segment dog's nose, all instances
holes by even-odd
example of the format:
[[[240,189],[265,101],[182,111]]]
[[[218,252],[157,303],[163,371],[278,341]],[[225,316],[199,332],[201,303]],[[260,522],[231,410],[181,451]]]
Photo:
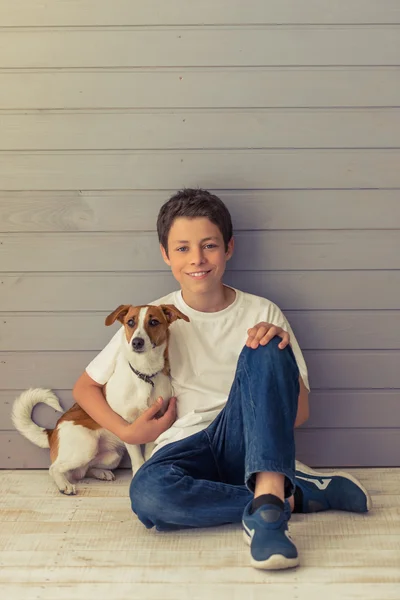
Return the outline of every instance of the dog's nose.
[[[135,351],[137,351],[143,349],[144,345],[144,339],[142,338],[137,337],[132,340],[132,346]]]

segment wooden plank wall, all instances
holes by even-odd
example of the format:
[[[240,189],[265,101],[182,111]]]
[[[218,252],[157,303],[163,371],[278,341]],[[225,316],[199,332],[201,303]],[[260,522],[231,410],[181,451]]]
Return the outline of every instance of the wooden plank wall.
[[[177,287],[158,253],[154,224],[159,207],[178,187],[201,186],[217,192],[232,211],[238,246],[225,282],[274,300],[288,315],[309,365],[312,389],[310,421],[297,432],[298,458],[315,466],[399,466],[400,456],[400,6],[396,0],[246,0],[185,1],[86,0],[66,2],[62,0],[0,0],[0,468],[41,468],[48,465],[48,452],[34,447],[13,431],[9,415],[13,398],[27,386],[54,387],[66,408],[71,404],[73,382],[113,333],[103,325],[105,315],[121,302],[145,303]],[[39,406],[34,417],[46,427],[55,422],[56,413]]]

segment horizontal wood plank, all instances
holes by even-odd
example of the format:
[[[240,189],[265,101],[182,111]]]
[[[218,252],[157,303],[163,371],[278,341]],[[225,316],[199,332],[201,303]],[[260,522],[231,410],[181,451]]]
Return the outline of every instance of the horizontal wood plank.
[[[134,517],[126,497],[121,495],[107,496],[107,503],[101,497],[89,495],[95,488],[99,489],[98,482],[87,477],[80,485],[77,501],[78,507],[71,503],[66,506],[63,498],[49,493],[51,483],[46,469],[37,469],[33,470],[20,469],[13,471],[19,477],[13,486],[2,477],[2,481],[8,493],[11,489],[14,493],[8,495],[8,500],[1,502],[0,522],[15,523],[49,523],[53,522],[100,523],[121,522],[130,520]],[[383,494],[377,488],[377,481],[367,477],[366,468],[360,469],[346,468],[346,472],[361,478],[362,483],[372,492],[375,526],[397,523],[400,513],[399,501],[394,494],[387,493]],[[339,519],[336,511],[324,511],[323,515],[318,513],[293,515],[290,525],[301,531],[303,527],[309,527],[311,518],[316,531],[320,531],[321,522],[330,527]],[[160,564],[163,548],[140,552],[134,565],[130,564],[131,569]],[[212,566],[212,552],[199,553],[194,549],[185,555],[185,561],[179,564],[184,567],[190,566],[194,567],[204,559],[204,566]],[[20,564],[18,560],[18,551],[2,550],[2,567],[15,567],[22,563],[27,551],[19,551]],[[116,472],[116,480],[111,483],[112,489],[122,480],[126,490],[130,483],[129,470],[120,468]],[[46,495],[46,503],[37,494],[24,497],[21,480],[32,489],[33,485]],[[351,521],[365,522],[372,519],[370,514],[341,514],[342,518]],[[117,557],[110,561],[109,566],[126,568],[130,560],[130,555],[123,557],[117,553]],[[38,551],[29,561],[29,568],[43,568],[43,552]],[[84,558],[80,554],[74,562],[70,556],[62,563],[63,567],[73,566],[84,567]],[[374,474],[381,473],[382,468],[368,468]],[[370,560],[373,554],[373,548],[369,548],[366,558]],[[220,561],[213,566],[222,566],[224,557],[220,555]],[[172,563],[178,552],[171,549]],[[392,477],[397,477],[398,471],[392,467]],[[384,558],[379,552],[382,567]],[[324,472],[329,473],[331,469],[324,468]],[[102,484],[110,487],[110,483],[104,482]],[[30,478],[29,474],[34,474],[35,478]],[[84,503],[81,493],[85,494]],[[150,558],[153,552],[154,562]],[[370,489],[373,481],[374,489]],[[390,562],[386,567],[392,567]],[[4,574],[0,570],[0,577]],[[227,553],[230,549],[225,547]],[[93,552],[98,553],[94,547]]]
[[[230,110],[155,112],[80,112],[0,113],[0,126],[2,133],[0,140],[0,150],[39,150],[186,149],[281,148],[395,148],[399,146],[400,132],[400,109],[349,110],[304,110],[277,109],[236,111]]]
[[[5,568],[22,567],[30,567],[22,572],[27,576],[30,571],[46,568],[53,567],[52,576],[58,571],[60,578],[72,568],[83,574],[82,569],[101,569],[103,577],[111,568],[116,574],[116,581],[135,578],[151,569],[155,577],[159,579],[170,576],[168,567],[165,567],[165,550],[154,545],[148,549],[143,549],[139,552],[128,547],[121,550],[99,550],[95,547],[77,552],[72,550],[64,551],[62,564],[57,563],[57,554],[50,550],[8,550],[2,552],[2,563]],[[374,547],[364,544],[361,552],[336,547],[327,547],[323,549],[324,566],[321,568],[321,553],[320,544],[316,541],[317,548],[304,547],[302,538],[302,568],[296,571],[296,581],[316,582],[322,580],[327,584],[338,580],[350,583],[355,579],[366,578],[366,582],[373,578],[377,581],[397,581],[398,553],[379,547],[379,554]],[[192,579],[198,582],[202,577],[197,575],[197,569],[203,569],[203,575],[208,566],[207,576],[214,580],[219,576],[224,579],[234,582],[239,572],[244,580],[266,576],[258,571],[248,568],[243,555],[246,547],[233,546],[199,551],[194,548],[183,552],[170,546],[171,569],[182,569],[180,576],[186,581]],[[292,515],[290,527],[296,528],[297,536],[303,523],[295,524],[303,515]],[[231,534],[237,542],[241,530],[230,530],[227,526],[224,542]],[[318,517],[314,512],[304,527],[310,530]],[[268,583],[279,577],[282,579],[282,572],[268,572]],[[42,496],[49,502],[46,488],[41,481]],[[78,514],[85,509],[66,509],[64,505],[66,515],[74,511]],[[59,497],[56,506],[61,512],[63,503]],[[95,517],[102,513],[98,509],[91,512]],[[85,497],[84,507],[91,499]],[[332,513],[337,522],[338,517],[337,513]],[[24,476],[26,471],[17,471]],[[38,522],[43,514],[38,513]],[[328,514],[324,513],[324,518],[328,518]],[[46,473],[39,473],[46,478]],[[379,516],[374,515],[374,521]]]
[[[400,322],[400,311],[294,311],[288,310],[285,314],[302,349],[327,350],[347,350],[400,349],[399,335],[395,324]],[[104,326],[105,318],[111,311],[90,313],[78,312],[30,313],[25,311],[21,313],[0,313],[0,351],[35,351],[86,350],[89,344],[91,349],[100,351],[108,341],[115,328]]]
[[[0,71],[0,109],[38,109],[171,108],[180,107],[184,108],[301,107],[371,107],[398,106],[400,90],[399,67],[269,68],[203,68],[194,69],[150,69],[126,70],[70,71],[6,70]]]
[[[217,29],[213,27],[150,28],[82,29],[24,29],[21,44],[21,30],[3,29],[0,41],[0,68],[104,68],[145,67],[262,66],[393,66],[399,64],[400,46],[400,25],[347,26],[325,27],[321,26],[271,27],[258,25],[237,27],[222,26]]]
[[[307,350],[303,352],[309,371],[311,389],[349,389],[353,388],[374,389],[400,389],[400,373],[398,367],[400,356],[400,350],[339,350]],[[0,352],[0,379],[2,388],[6,390],[22,389],[30,387],[40,387],[66,389],[72,389],[73,385],[97,352],[92,350],[85,351],[33,352]]]
[[[396,0],[387,0],[380,2],[373,0],[341,0],[333,3],[328,0],[302,0],[301,5],[295,0],[269,0],[267,5],[264,0],[247,0],[246,5],[240,0],[220,0],[216,3],[212,0],[205,0],[200,4],[183,0],[170,0],[167,5],[164,0],[154,0],[150,3],[145,2],[133,3],[129,0],[115,0],[111,3],[107,0],[81,0],[77,2],[66,2],[62,0],[53,0],[48,5],[39,0],[15,0],[11,3],[0,3],[0,21],[3,27],[34,26],[88,26],[169,25],[207,25],[236,24],[240,25],[253,23],[280,24],[360,23],[400,23],[399,7]]]
[[[311,467],[363,467],[398,466],[398,458],[400,450],[400,437],[397,429],[298,429],[295,434],[297,458]],[[34,446],[17,432],[11,431],[0,431],[0,469],[48,468],[49,464],[49,451]]]
[[[233,593],[233,587],[231,583],[210,583],[198,582],[179,586],[162,583],[149,583],[135,584],[135,590],[140,598],[145,594],[149,600],[157,600],[162,594],[163,600],[186,600],[188,596],[197,600],[217,596],[222,600],[231,600]],[[385,600],[398,600],[398,583],[368,583],[361,582],[352,585],[349,593],[349,585],[345,583],[331,583],[324,593],[325,600],[335,600],[339,597],[346,597],[350,600],[355,600],[361,596],[365,600],[375,600],[383,593]],[[35,600],[40,597],[40,600],[53,600],[56,594],[58,600],[70,600],[71,586],[61,586],[57,583],[47,583],[45,587],[40,583],[30,583],[28,595],[25,584],[0,584],[0,592],[16,600]],[[88,583],[81,582],[73,584],[74,600],[90,600],[102,597],[111,597],[115,600],[125,600],[132,592],[132,583],[100,583],[92,582]],[[312,583],[305,583],[296,588],[297,600],[318,600],[321,595],[321,587]],[[283,597],[292,593],[293,583],[268,583],[268,591],[271,595]],[[262,600],[264,593],[259,583],[243,584],[243,593],[249,595],[256,600]],[[235,586],[235,590],[242,591],[240,587]]]
[[[166,575],[168,567],[165,567],[165,550],[154,545],[138,552],[127,545],[126,549],[104,552],[94,547],[78,552],[73,550],[63,551],[63,564],[57,564],[57,554],[50,550],[7,550],[2,552],[2,564],[7,568],[26,566],[33,570],[53,566],[61,570],[65,568],[67,573],[69,568],[82,569],[89,563],[107,573],[111,569],[122,576],[115,581],[121,581],[123,572],[128,577],[135,578],[137,568],[140,573],[146,567],[151,568],[160,578]],[[362,552],[354,552],[352,548],[326,547],[321,551],[320,535],[315,540],[315,547],[302,541],[306,538],[302,537],[301,559],[302,568],[295,572],[300,581],[318,581],[323,578],[326,583],[339,579],[350,583],[361,569],[368,582],[369,574],[376,581],[386,581],[386,577],[397,578],[398,568],[398,554],[391,549],[379,548],[379,553],[374,546],[364,543]],[[178,541],[177,548],[169,548],[171,559],[172,569],[181,568],[186,571],[186,577],[190,578],[192,569],[210,566],[209,577],[228,576],[236,577],[238,566],[243,572],[243,577],[261,577],[263,574],[247,566],[242,553],[244,546],[226,547],[199,551],[195,548],[181,552]],[[42,507],[47,504],[60,512],[65,511],[65,515],[72,513],[78,515],[86,510],[71,506],[68,511],[58,497],[54,503],[50,502],[46,487],[40,482]],[[317,512],[311,515],[292,515],[290,527],[296,527],[298,536],[303,525],[309,531],[320,516]],[[94,520],[99,515],[106,517],[108,512],[112,513],[112,499],[108,497],[107,502],[108,511],[100,511],[99,507],[91,511]],[[391,510],[399,510],[388,505],[373,518],[379,523],[378,518]],[[228,526],[225,530],[228,535],[233,534],[235,541],[239,541],[240,529],[229,530]],[[267,576],[269,581],[282,576],[282,572],[270,572]],[[46,518],[47,514],[39,511],[33,512],[39,521]],[[323,518],[327,519],[331,516],[338,521],[337,513],[324,513]],[[77,498],[77,502],[86,506],[93,498],[85,497],[84,502]],[[25,470],[18,470],[22,480],[29,472]],[[39,471],[38,476],[48,477],[47,473]],[[125,511],[124,518],[133,518],[130,514]],[[321,553],[325,566],[321,567]],[[363,475],[365,470],[356,469]],[[379,496],[380,500],[388,496]],[[305,517],[307,522],[299,520]],[[394,477],[399,474],[394,470]],[[371,518],[369,514],[364,518]]]
[[[302,429],[319,428],[354,428],[358,429],[367,428],[400,428],[400,414],[397,409],[400,401],[400,390],[393,390],[383,389],[379,390],[322,390],[312,391],[310,395],[310,419],[303,425]],[[1,430],[15,430],[11,420],[12,403],[23,390],[19,390],[0,390],[0,416]],[[46,405],[38,405],[33,412],[33,420],[42,427],[53,428],[61,414]],[[73,405],[72,390],[55,390],[65,411]]]
[[[197,186],[217,189],[286,188],[389,188],[400,187],[400,150],[299,150],[197,151],[172,151],[48,152],[26,152],[0,153],[0,179],[3,190],[20,190],[41,189],[45,190],[86,189],[166,189]]]
[[[271,270],[275,271],[296,270],[347,270],[400,269],[400,229],[389,231],[256,231],[238,232],[235,237],[235,252],[229,263],[230,271],[245,270],[252,271]],[[0,234],[0,242],[2,249],[0,256],[0,272],[26,271],[42,272],[113,271],[168,271],[169,267],[164,262],[161,256],[157,234],[144,232],[119,233],[48,233]]]
[[[395,224],[400,222],[399,190],[360,190],[337,189],[331,190],[234,190],[217,192],[230,211],[235,232],[243,230],[340,229],[392,229]],[[5,232],[132,231],[154,231],[160,206],[173,195],[174,190],[166,191],[135,190],[89,191],[48,191],[0,192],[0,229]]]
[[[144,304],[152,302],[177,289],[177,284],[171,273],[162,271],[151,273],[142,272],[112,273],[30,273],[0,274],[0,311],[112,311],[115,307],[123,303]],[[299,271],[295,272],[239,271],[227,271],[223,279],[226,284],[272,300],[283,310],[399,310],[400,272],[388,270],[375,271]]]
[[[188,564],[182,564],[182,554],[178,552],[169,554],[171,562],[174,561],[174,583],[171,582],[170,570],[161,566],[156,568],[156,562],[151,565],[146,554],[146,565],[138,564],[144,562],[141,558],[132,564],[112,568],[112,577],[115,582],[130,583],[135,586],[143,584],[150,580],[153,584],[160,583],[185,586],[192,583],[204,581],[205,576],[209,583],[220,584],[230,584],[234,586],[255,584],[260,582],[261,574],[251,569],[228,566],[218,566],[210,561],[205,562],[198,566],[191,565],[196,554],[190,554]],[[92,565],[91,567],[83,566],[67,567],[63,565],[52,564],[50,569],[45,566],[37,568],[30,566],[29,571],[21,570],[21,566],[1,568],[0,577],[0,582],[11,585],[34,584],[42,583],[43,587],[57,583],[61,586],[72,586],[81,581],[88,581],[88,577],[98,584],[106,584],[110,579],[109,569]],[[298,585],[313,583],[333,584],[344,583],[348,585],[357,586],[361,580],[364,585],[378,581],[383,584],[400,583],[400,576],[396,567],[380,567],[371,563],[369,568],[355,567],[347,567],[342,569],[310,567],[307,560],[305,569],[303,552],[301,553],[303,566],[296,581]],[[273,585],[274,581],[282,586],[282,581],[278,581],[278,575],[274,572],[268,579],[268,585]],[[289,589],[280,593],[284,598]],[[201,551],[201,558],[205,555]]]
[[[180,551],[200,552],[212,543],[216,545],[222,542],[221,529],[207,533],[198,528],[190,536],[181,538],[178,531],[168,535],[158,535],[157,531],[148,532],[146,537],[137,534],[142,531],[142,524],[132,515],[131,519],[119,523],[111,522],[99,524],[94,522],[25,523],[21,522],[3,524],[3,534],[2,538],[6,550],[14,551],[18,548],[43,551],[52,549],[62,541],[62,548],[68,551],[75,547],[77,553],[95,544],[98,550],[119,551],[126,547],[126,538],[135,539],[135,547],[138,551],[145,550],[154,545],[161,551],[167,552],[172,543],[179,545]],[[312,536],[302,530],[299,535],[301,546],[307,548],[324,547],[324,543],[334,548],[343,543],[343,550],[356,549],[367,534],[372,535],[380,544],[375,546],[377,554],[381,548],[398,550],[400,546],[398,535],[399,525],[396,521],[391,532],[389,522],[378,522],[371,524],[365,519],[358,523],[348,518],[342,532],[337,522],[331,521],[314,527]],[[238,550],[237,541],[240,540],[240,552],[246,555],[239,524],[226,525],[227,531],[235,529],[240,536],[231,538],[224,546],[224,550],[229,549],[233,552]],[[79,498],[67,498],[64,502],[70,501],[74,504]],[[83,484],[83,491],[88,490],[88,485]],[[112,494],[112,483],[107,486]],[[193,542],[198,546],[193,549]],[[151,542],[148,536],[152,536]],[[177,541],[175,536],[179,536]]]
[[[354,390],[348,391],[336,390],[328,391],[318,390],[310,394],[310,417],[303,427],[307,429],[316,428],[361,428],[365,427],[376,428],[385,428],[395,427],[400,428],[400,413],[398,409],[400,401],[400,390],[381,389],[383,390]]]
[[[23,499],[21,493],[26,489],[26,485],[30,485],[31,491],[30,497],[25,497],[27,507],[35,509],[40,505],[41,512],[51,510],[51,504],[60,499],[69,500],[77,500],[79,504],[81,499],[61,496],[54,487],[46,472],[42,470],[21,470],[7,469],[0,472],[0,477],[3,488],[6,492],[0,499],[0,504],[2,508],[8,505],[8,498],[15,497],[16,507],[21,508]],[[88,510],[103,508],[106,498],[115,512],[124,508],[122,503],[131,479],[131,475],[127,469],[116,469],[116,480],[112,483],[87,478],[82,487],[80,495],[85,498],[84,503]],[[349,469],[349,473],[361,481],[380,504],[381,507],[400,508],[400,499],[397,493],[397,476],[400,468],[391,467],[371,468],[367,469],[359,467]],[[336,519],[334,511],[323,514],[297,514],[296,519],[300,522],[307,522],[309,518],[320,523],[326,520],[330,524],[335,523]],[[203,533],[213,539],[218,537],[218,532],[209,527],[200,532],[199,538],[203,538]],[[352,514],[350,520],[367,521],[371,516],[367,514]],[[49,505],[40,504],[43,493],[48,494]],[[182,540],[194,533],[181,531]],[[74,507],[74,502],[68,502],[68,508]],[[346,541],[351,548],[351,538]],[[301,466],[297,461],[296,468]],[[128,504],[125,508],[131,509]],[[24,521],[23,517],[18,521]],[[194,550],[193,546],[190,550]]]

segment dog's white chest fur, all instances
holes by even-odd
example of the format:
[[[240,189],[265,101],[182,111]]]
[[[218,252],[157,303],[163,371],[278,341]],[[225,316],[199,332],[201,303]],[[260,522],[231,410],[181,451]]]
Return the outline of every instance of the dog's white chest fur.
[[[128,422],[132,422],[156,400],[160,395],[164,400],[165,405],[172,395],[172,388],[169,377],[161,372],[151,379],[154,383],[154,387],[149,383],[139,378],[131,369],[122,351],[118,356],[114,372],[106,385],[105,393],[107,401],[111,408]]]

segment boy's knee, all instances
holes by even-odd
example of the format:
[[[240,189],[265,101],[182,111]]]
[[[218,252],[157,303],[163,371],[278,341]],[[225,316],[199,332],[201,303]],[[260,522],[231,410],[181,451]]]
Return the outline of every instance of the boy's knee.
[[[292,349],[289,345],[282,349],[278,348],[282,340],[279,336],[274,336],[265,346],[259,345],[255,350],[246,346],[243,348],[239,359],[245,360],[247,364],[253,365],[257,368],[258,364],[262,364],[267,358],[280,365],[298,370],[297,363]]]
[[[147,528],[151,528],[155,526],[159,529],[168,529],[168,515],[170,511],[168,505],[168,489],[169,485],[168,478],[168,465],[164,465],[153,464],[149,462],[144,464],[135,475],[131,482],[129,491],[132,511],[136,514],[139,519]]]
[[[150,516],[150,514],[155,512],[159,503],[159,497],[161,493],[160,487],[157,483],[159,479],[153,475],[151,467],[147,467],[146,462],[137,472],[131,481],[129,493],[133,512],[138,515],[145,515]]]

